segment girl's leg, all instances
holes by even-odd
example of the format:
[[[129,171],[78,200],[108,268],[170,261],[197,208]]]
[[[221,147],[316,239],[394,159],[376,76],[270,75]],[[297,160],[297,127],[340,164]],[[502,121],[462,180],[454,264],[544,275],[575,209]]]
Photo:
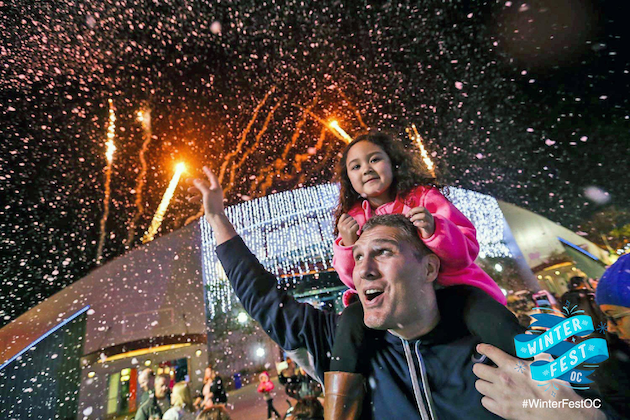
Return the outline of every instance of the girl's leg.
[[[267,418],[270,419],[272,418],[272,411],[273,407],[272,404],[272,400],[270,399],[265,401],[267,402]]]

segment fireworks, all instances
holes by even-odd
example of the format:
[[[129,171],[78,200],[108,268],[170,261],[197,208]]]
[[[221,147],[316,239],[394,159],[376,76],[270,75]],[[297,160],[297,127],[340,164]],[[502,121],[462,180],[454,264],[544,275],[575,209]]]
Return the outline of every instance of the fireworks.
[[[143,143],[139,155],[139,159],[141,164],[141,168],[136,181],[135,195],[136,193],[135,202],[137,211],[131,221],[127,241],[127,246],[130,247],[135,236],[135,227],[140,218],[144,213],[143,196],[143,192],[147,169],[147,164],[145,156],[152,137],[151,116],[150,110],[141,110],[137,112],[137,121],[142,124],[143,132]]]
[[[109,214],[109,207],[111,192],[111,179],[113,159],[116,148],[114,142],[116,125],[115,127],[116,116],[112,98],[108,100],[109,108],[109,117],[107,130],[106,153],[105,153],[107,164],[105,171],[106,178],[105,183],[104,212],[100,224],[100,232],[96,258],[97,265],[102,262],[102,253],[104,245],[106,233],[106,225]]]
[[[420,150],[421,155],[422,159],[430,173],[435,177],[434,165],[429,156],[423,144],[423,140],[416,127],[413,123],[411,129],[407,128],[407,133],[412,140],[415,140]]]
[[[170,202],[174,194],[175,190],[182,175],[186,168],[184,163],[178,163],[176,166],[176,171],[169,184],[169,185],[155,214],[148,230],[142,238],[142,242],[146,243],[154,239],[154,237],[161,224]]]
[[[333,121],[329,123],[329,127],[333,130],[333,132],[339,136],[345,141],[348,143],[352,142],[352,138],[340,127],[337,121]]]

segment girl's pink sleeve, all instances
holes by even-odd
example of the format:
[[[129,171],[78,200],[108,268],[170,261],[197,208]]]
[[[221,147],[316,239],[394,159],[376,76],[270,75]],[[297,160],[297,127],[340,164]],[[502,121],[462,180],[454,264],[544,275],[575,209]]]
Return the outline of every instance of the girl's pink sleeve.
[[[465,216],[435,188],[431,188],[422,201],[426,209],[433,215],[435,222],[435,230],[432,236],[422,241],[439,257],[444,268],[458,270],[468,267],[475,261],[479,251],[479,245],[476,238],[476,231],[469,219]]]
[[[351,246],[345,246],[341,244],[341,235],[333,242],[333,259],[332,264],[342,282],[347,286],[354,289],[354,284],[352,279],[352,275],[354,267],[354,263]]]

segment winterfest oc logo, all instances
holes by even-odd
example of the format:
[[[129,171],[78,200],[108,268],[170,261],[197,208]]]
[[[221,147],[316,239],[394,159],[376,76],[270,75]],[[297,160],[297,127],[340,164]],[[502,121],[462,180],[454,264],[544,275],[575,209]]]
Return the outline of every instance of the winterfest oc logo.
[[[551,362],[538,360],[532,363],[530,367],[532,380],[541,381],[549,381],[553,379],[559,379],[570,383],[574,389],[587,389],[589,386],[577,387],[575,385],[585,385],[593,382],[587,377],[594,371],[578,369],[576,367],[597,367],[592,365],[607,360],[609,355],[605,338],[590,338],[578,343],[569,342],[572,336],[586,337],[594,332],[593,322],[590,316],[577,314],[585,312],[580,310],[574,311],[575,307],[570,311],[564,306],[567,317],[547,313],[531,315],[536,321],[530,325],[530,331],[534,334],[520,334],[514,338],[517,356],[523,358],[530,358],[543,353],[551,354],[556,359]],[[544,333],[540,334],[540,330],[531,330],[535,327],[548,328]],[[542,308],[552,311],[565,315],[550,308]]]

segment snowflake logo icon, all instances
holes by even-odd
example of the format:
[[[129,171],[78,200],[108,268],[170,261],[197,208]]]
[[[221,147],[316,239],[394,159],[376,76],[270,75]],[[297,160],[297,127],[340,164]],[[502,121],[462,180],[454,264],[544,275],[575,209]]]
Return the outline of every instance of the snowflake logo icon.
[[[552,391],[551,395],[553,396],[551,397],[556,397],[556,392],[554,391]]]
[[[595,350],[595,346],[593,345],[589,345],[588,350],[590,351],[588,352],[593,352]]]
[[[584,320],[583,322],[582,320],[582,325],[585,326],[588,324],[588,321]]]
[[[527,351],[526,347],[521,347],[520,351],[524,353]]]
[[[544,376],[548,376],[550,374],[549,370],[545,370],[543,373]]]
[[[605,334],[607,331],[607,324],[601,321],[597,328],[597,331],[601,333],[601,334]]]
[[[525,371],[525,365],[523,363],[519,362],[517,362],[517,364],[515,368],[514,368],[517,372],[522,373]]]

